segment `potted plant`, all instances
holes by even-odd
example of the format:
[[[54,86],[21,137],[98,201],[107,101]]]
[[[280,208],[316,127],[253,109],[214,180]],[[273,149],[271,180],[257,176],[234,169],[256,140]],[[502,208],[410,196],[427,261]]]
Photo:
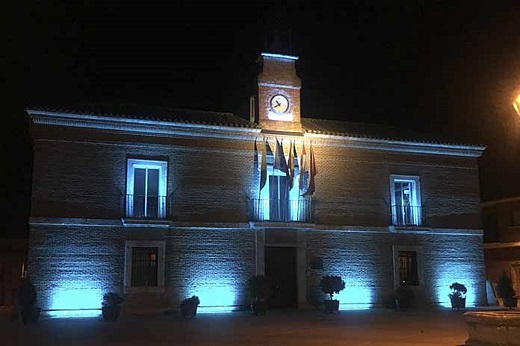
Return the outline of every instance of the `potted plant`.
[[[333,294],[337,294],[345,288],[345,283],[340,276],[329,275],[323,276],[320,282],[320,287],[323,293],[330,295],[330,299],[324,300],[324,309],[326,313],[335,313],[333,312],[339,313],[339,300],[333,299]]]
[[[249,278],[247,282],[247,287],[248,295],[251,300],[251,308],[253,315],[257,316],[260,315],[266,315],[268,303],[267,301],[271,293],[271,289],[267,277],[263,275],[256,275]]]
[[[112,292],[104,293],[102,305],[102,315],[105,321],[113,322],[117,320],[119,316],[120,310],[120,305],[125,299],[116,293]]]
[[[196,316],[198,306],[200,303],[198,296],[194,295],[192,297],[184,299],[181,303],[180,306],[181,315],[186,318],[190,317],[191,318]]]
[[[502,298],[504,307],[517,307],[517,300],[515,296],[515,292],[510,278],[504,270],[498,282],[496,287],[498,295]]]
[[[451,293],[449,295],[450,301],[451,299],[451,304],[452,308],[459,309],[464,309],[465,307],[467,289],[466,286],[460,283],[456,282],[454,282],[448,287],[451,289]]]
[[[407,309],[411,307],[413,302],[414,297],[414,293],[412,289],[410,287],[404,286],[399,286],[394,292],[396,307],[399,310]]]
[[[22,323],[27,324],[33,322],[37,322],[40,314],[40,308],[36,307],[37,293],[34,285],[28,277],[27,277],[22,279],[22,280],[18,295],[19,304],[21,308]]]

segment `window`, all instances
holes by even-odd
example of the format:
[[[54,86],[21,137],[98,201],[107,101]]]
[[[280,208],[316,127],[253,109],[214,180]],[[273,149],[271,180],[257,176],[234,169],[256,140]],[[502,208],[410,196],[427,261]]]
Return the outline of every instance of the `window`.
[[[391,199],[392,221],[393,225],[420,225],[422,222],[421,211],[421,198],[419,177],[414,176],[390,175]]]
[[[285,173],[273,167],[273,159],[271,155],[271,158],[268,157],[267,170],[267,175],[266,184],[260,192],[260,197],[257,205],[256,212],[259,220],[280,221],[310,221],[310,208],[311,199],[300,196],[299,182],[300,176],[296,159],[295,162],[295,175],[292,188],[290,185],[290,180]]]
[[[166,214],[167,167],[167,162],[151,160],[128,159],[127,166],[127,182],[126,213],[127,217],[144,218],[165,218]]]
[[[520,209],[515,209],[513,210],[512,211],[512,225],[510,226],[516,227],[520,226]]]
[[[127,241],[125,249],[125,292],[135,293],[144,292],[162,292],[164,289],[164,260],[165,248],[164,241]]]
[[[157,263],[158,257],[158,247],[134,247],[132,250],[132,267],[131,286],[157,286],[157,275],[158,267]]]
[[[419,285],[418,270],[417,255],[417,251],[399,251],[398,256],[398,267],[399,281],[399,285],[405,286],[415,286]]]

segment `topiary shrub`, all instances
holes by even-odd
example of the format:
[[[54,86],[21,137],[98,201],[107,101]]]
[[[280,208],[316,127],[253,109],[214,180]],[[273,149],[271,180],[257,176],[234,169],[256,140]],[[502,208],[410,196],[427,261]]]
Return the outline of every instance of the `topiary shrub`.
[[[323,276],[320,282],[320,289],[321,289],[323,293],[327,294],[330,296],[330,300],[333,300],[333,294],[337,294],[345,288],[345,283],[340,276],[328,275],[327,276]]]
[[[324,309],[326,313],[339,313],[339,300],[333,300],[333,294],[337,294],[345,288],[345,283],[340,276],[328,275],[321,278],[320,283],[320,288],[322,292],[329,295],[330,299],[324,301]]]
[[[509,307],[511,308],[517,306],[517,300],[515,296],[515,293],[511,279],[506,273],[504,270],[500,277],[496,287],[498,295],[503,299],[503,303],[505,307]]]

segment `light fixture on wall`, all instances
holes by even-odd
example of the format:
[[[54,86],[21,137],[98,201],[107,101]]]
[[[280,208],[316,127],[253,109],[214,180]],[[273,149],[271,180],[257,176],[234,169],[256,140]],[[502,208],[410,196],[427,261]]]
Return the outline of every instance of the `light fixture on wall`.
[[[513,107],[519,116],[520,116],[520,95],[519,93],[515,99],[512,104],[513,106]]]

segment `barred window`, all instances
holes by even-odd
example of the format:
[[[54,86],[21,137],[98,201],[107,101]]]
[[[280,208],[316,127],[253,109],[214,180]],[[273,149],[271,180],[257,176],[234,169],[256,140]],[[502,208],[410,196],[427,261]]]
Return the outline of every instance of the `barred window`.
[[[417,256],[417,251],[399,251],[398,259],[399,269],[399,284],[405,286],[415,286],[419,285],[418,273]]]
[[[158,282],[158,247],[134,247],[132,250],[132,267],[131,286],[157,286]]]

